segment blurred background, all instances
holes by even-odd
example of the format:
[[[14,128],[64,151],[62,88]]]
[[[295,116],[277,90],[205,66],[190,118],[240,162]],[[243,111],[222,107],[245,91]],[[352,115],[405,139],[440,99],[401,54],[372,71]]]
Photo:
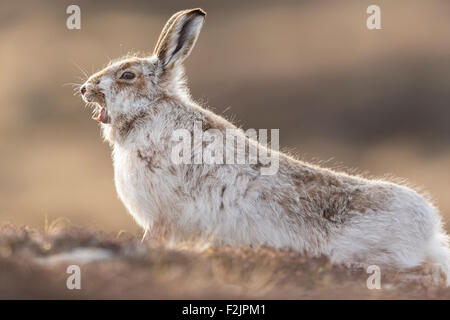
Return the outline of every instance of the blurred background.
[[[193,98],[245,128],[280,128],[280,147],[302,159],[340,170],[391,179],[400,178],[428,193],[441,210],[447,223],[450,222],[450,106],[450,0],[344,1],[295,0],[269,1],[262,0],[218,1],[95,1],[2,1],[0,8],[0,152],[0,221],[42,228],[46,219],[68,218],[74,224],[112,231],[125,230],[135,233],[141,232],[117,198],[113,182],[113,171],[109,147],[100,137],[98,125],[90,119],[91,114],[79,97],[74,96],[70,83],[79,82],[84,68],[89,74],[102,68],[110,59],[119,57],[131,51],[151,52],[164,23],[177,10],[200,6],[209,13],[197,45],[185,65]],[[382,30],[368,30],[366,8],[372,4],[380,4]],[[68,30],[66,9],[72,3],[81,7],[81,30]]]

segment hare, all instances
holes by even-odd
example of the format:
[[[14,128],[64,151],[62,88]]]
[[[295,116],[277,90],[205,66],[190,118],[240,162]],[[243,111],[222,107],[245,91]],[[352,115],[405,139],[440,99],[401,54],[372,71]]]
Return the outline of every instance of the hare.
[[[439,214],[434,206],[410,188],[382,180],[372,180],[337,172],[300,161],[275,150],[270,150],[247,136],[232,123],[200,106],[191,99],[186,83],[182,63],[191,52],[197,40],[206,15],[202,9],[191,9],[175,13],[164,27],[152,55],[145,57],[133,56],[111,63],[104,69],[90,77],[81,87],[81,94],[85,102],[95,103],[98,113],[96,119],[100,124],[104,138],[111,144],[116,188],[120,199],[139,225],[152,235],[171,235],[185,238],[194,235],[211,237],[215,244],[237,246],[267,246],[292,249],[312,257],[326,254],[333,263],[355,266],[377,265],[386,268],[395,269],[414,268],[428,261],[437,264],[447,276],[450,271],[450,252]],[[247,160],[241,164],[174,163],[171,152],[179,142],[173,140],[173,133],[179,129],[194,135],[196,123],[201,123],[200,130],[213,129],[221,134],[232,128],[251,147],[277,155],[279,163],[277,173],[270,175],[261,174],[262,163],[251,163]],[[191,157],[209,142],[202,141],[193,145]],[[234,145],[226,151],[243,151]]]

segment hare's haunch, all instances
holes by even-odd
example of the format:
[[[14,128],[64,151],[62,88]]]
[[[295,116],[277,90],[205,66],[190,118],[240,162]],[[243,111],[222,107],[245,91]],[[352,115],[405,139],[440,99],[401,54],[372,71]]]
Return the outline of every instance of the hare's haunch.
[[[299,161],[275,150],[269,151],[278,158],[278,171],[271,175],[261,175],[261,163],[251,163],[248,159],[241,164],[174,163],[172,151],[179,142],[173,139],[174,132],[181,130],[193,136],[196,124],[200,123],[201,130],[213,129],[224,136],[226,131],[233,129],[238,137],[259,151],[267,151],[264,146],[246,136],[230,122],[196,104],[190,97],[186,86],[182,63],[194,47],[205,19],[205,12],[200,9],[180,11],[170,18],[160,36],[153,55],[146,57],[129,57],[111,64],[103,70],[91,76],[81,89],[83,100],[96,103],[104,137],[112,145],[116,187],[119,197],[137,222],[151,235],[168,234],[179,237],[203,236],[212,238],[215,243],[236,246],[253,246],[266,245],[278,248],[290,248],[312,256],[327,255],[333,262],[361,266],[376,265],[387,268],[411,268],[431,261],[441,266],[443,271],[448,275],[450,259],[447,236],[443,230],[440,217],[435,207],[411,188],[380,180],[371,180],[336,172]],[[189,159],[209,145],[206,140],[199,143],[194,142]],[[243,151],[233,144],[226,147],[227,151]]]

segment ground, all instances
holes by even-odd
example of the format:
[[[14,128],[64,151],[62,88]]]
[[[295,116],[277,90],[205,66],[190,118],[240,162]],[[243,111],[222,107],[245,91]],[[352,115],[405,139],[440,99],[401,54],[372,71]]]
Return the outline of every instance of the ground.
[[[98,299],[243,299],[397,299],[450,299],[450,289],[445,289],[431,284],[424,275],[413,281],[401,281],[400,273],[381,274],[381,289],[368,289],[366,283],[369,276],[365,270],[351,270],[337,266],[332,266],[326,258],[308,258],[291,251],[262,248],[245,248],[213,247],[207,243],[189,242],[183,243],[142,241],[138,236],[122,232],[116,234],[72,226],[60,226],[56,223],[40,230],[23,227],[19,228],[9,224],[0,226],[0,299]],[[68,290],[66,283],[71,274],[66,273],[68,265],[80,266],[81,280],[81,290]]]

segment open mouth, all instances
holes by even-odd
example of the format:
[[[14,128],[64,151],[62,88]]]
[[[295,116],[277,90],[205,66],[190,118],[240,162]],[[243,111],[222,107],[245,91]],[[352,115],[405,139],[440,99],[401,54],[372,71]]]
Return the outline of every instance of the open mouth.
[[[83,86],[81,89],[82,98],[88,105],[94,108],[92,119],[98,122],[104,123],[105,124],[110,123],[110,118],[108,114],[107,110],[104,105],[106,104],[104,94],[100,92],[94,90],[87,91],[87,89]]]
[[[98,104],[97,105],[95,111],[94,111],[95,113],[92,119],[102,123],[109,123],[109,119],[106,108]]]

